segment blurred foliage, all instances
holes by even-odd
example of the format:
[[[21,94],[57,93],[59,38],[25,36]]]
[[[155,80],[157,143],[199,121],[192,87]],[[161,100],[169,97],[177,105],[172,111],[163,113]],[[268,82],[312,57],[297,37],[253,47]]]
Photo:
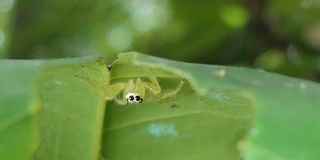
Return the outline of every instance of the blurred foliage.
[[[48,1],[36,0],[0,0],[0,58],[19,58],[26,59],[76,57],[88,55],[105,55],[109,57],[115,57],[116,53],[134,50],[155,55],[155,56],[190,62],[240,66],[259,68],[292,76],[316,81],[320,81],[320,58],[319,54],[320,30],[320,5],[318,1],[308,0],[293,0],[289,2],[282,0],[218,0],[214,1],[204,0],[199,1],[191,0],[184,1],[162,0],[125,0],[119,1],[55,0]]]

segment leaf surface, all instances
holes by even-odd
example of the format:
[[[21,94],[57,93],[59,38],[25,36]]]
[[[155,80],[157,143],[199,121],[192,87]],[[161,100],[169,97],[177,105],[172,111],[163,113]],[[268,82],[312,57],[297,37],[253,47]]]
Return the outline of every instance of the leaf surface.
[[[34,84],[36,76],[39,72],[39,65],[41,64],[34,61],[6,60],[0,60],[0,86],[1,90],[0,95],[0,159],[16,160],[25,159],[29,159],[29,158],[35,150],[39,139],[36,123],[36,114],[38,113],[39,107],[38,102],[35,95]]]
[[[304,80],[292,78],[272,73],[256,70],[243,68],[181,63],[137,54],[135,58],[137,62],[142,64],[156,67],[171,71],[188,78],[189,81],[198,92],[202,95],[208,94],[211,90],[218,91],[244,91],[253,95],[257,108],[257,112],[254,126],[251,130],[249,136],[244,142],[244,159],[286,159],[290,160],[295,159],[320,159],[320,148],[316,147],[320,142],[319,134],[320,136],[320,104],[320,85],[316,83]]]
[[[106,69],[105,65],[93,58],[80,58],[78,59],[68,59],[63,61],[59,60],[51,61],[47,61],[45,68],[40,75],[37,84],[37,90],[41,103],[42,109],[39,116],[40,141],[38,150],[34,155],[34,159],[38,160],[63,159],[91,160],[98,159],[100,150],[101,132],[105,106],[105,101],[91,93],[75,78],[75,75],[83,75],[82,66],[83,65],[89,68],[93,68],[93,76],[98,79]]]

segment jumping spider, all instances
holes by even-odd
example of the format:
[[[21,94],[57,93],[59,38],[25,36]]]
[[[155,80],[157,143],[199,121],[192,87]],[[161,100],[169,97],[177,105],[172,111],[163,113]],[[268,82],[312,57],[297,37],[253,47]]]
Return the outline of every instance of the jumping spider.
[[[130,79],[124,82],[118,82],[110,84],[109,81],[110,75],[112,71],[113,66],[107,65],[107,72],[105,73],[103,82],[100,82],[93,77],[83,65],[82,69],[86,77],[75,76],[80,82],[86,86],[90,91],[95,93],[101,97],[107,100],[115,100],[119,104],[124,105],[128,103],[131,104],[138,104],[143,103],[145,98],[146,92],[150,92],[152,97],[149,98],[154,99],[158,102],[162,102],[171,97],[175,96],[180,90],[185,82],[184,80],[180,80],[180,83],[176,87],[176,88],[166,93],[161,94],[161,87],[157,79],[146,67],[142,66],[144,69],[149,81],[142,80],[141,78]],[[118,96],[122,91],[122,99]],[[94,88],[92,86],[93,84]]]

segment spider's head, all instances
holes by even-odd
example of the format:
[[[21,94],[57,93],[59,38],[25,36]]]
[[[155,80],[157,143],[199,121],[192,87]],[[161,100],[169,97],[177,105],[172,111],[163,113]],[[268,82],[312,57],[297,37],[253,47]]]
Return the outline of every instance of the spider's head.
[[[125,97],[128,103],[132,104],[136,104],[144,102],[143,101],[143,99],[139,94],[135,93],[128,93]]]

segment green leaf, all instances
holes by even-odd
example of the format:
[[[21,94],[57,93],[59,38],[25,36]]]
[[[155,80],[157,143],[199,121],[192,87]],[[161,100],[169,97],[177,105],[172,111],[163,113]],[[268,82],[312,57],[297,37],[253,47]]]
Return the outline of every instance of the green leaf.
[[[34,155],[34,159],[39,160],[46,159],[64,159],[68,160],[74,159],[81,160],[98,159],[100,147],[101,136],[101,132],[105,107],[105,101],[89,92],[81,84],[74,76],[83,74],[81,65],[96,68],[92,70],[98,73],[93,75],[97,78],[101,77],[102,74],[98,71],[105,69],[105,65],[98,58],[97,62],[94,58],[81,58],[65,60],[47,61],[46,69],[41,74],[37,83],[37,90],[42,107],[39,117],[39,121],[40,135],[41,139],[39,144],[39,148]]]
[[[80,58],[78,59],[73,59],[42,61],[22,61],[6,60],[0,62],[0,72],[2,76],[0,80],[1,89],[0,98],[0,159],[20,160],[33,158],[34,159],[98,159],[100,150],[101,132],[105,106],[105,101],[89,92],[81,84],[74,76],[83,74],[81,67],[83,65],[90,67],[94,67],[97,74],[92,74],[97,78],[101,77],[101,69],[105,71],[105,66],[100,59],[92,58]],[[40,106],[40,112],[38,112]]]
[[[39,137],[36,124],[36,115],[39,109],[38,102],[35,97],[34,83],[36,79],[36,76],[39,71],[39,66],[40,64],[34,61],[5,60],[0,60],[0,86],[1,90],[0,95],[0,159],[7,160],[14,160],[29,159],[32,154],[35,150],[38,143]]]
[[[177,160],[200,159],[258,159],[319,159],[319,149],[315,146],[320,143],[319,110],[319,98],[320,88],[319,84],[256,70],[241,68],[195,64],[185,63],[167,60],[135,53],[121,54],[111,70],[111,83],[124,82],[133,79],[140,78],[144,81],[150,81],[144,68],[151,71],[153,75],[157,77],[162,90],[160,94],[164,94],[174,89],[183,78],[186,82],[179,93],[162,103],[155,103],[158,97],[149,95],[150,100],[138,105],[119,105],[113,101],[108,101],[106,109],[103,98],[97,96],[74,76],[87,77],[81,66],[85,67],[94,79],[102,81],[107,68],[100,58],[84,58],[60,60],[38,61],[0,61],[0,68],[1,74],[0,83],[2,91],[0,95],[0,159],[27,159],[31,157],[38,160],[47,159],[75,159],[79,160],[96,159],[144,159],[173,159]]]
[[[142,69],[141,64],[147,66],[158,79],[162,88],[162,93],[174,88],[181,79],[185,79],[191,83],[196,91],[195,93],[189,83],[184,85],[181,91],[175,96],[173,100],[162,103],[157,103],[147,102],[137,105],[118,106],[116,103],[112,102],[107,103],[107,110],[105,118],[105,125],[103,135],[103,143],[102,154],[105,159],[111,159],[115,160],[119,159],[181,159],[185,160],[192,159],[222,159],[226,160],[230,159],[240,159],[240,154],[237,148],[237,144],[246,134],[249,131],[254,114],[254,106],[251,95],[240,90],[215,90],[213,86],[212,79],[216,75],[205,73],[199,70],[200,65],[194,65],[159,59],[155,61],[154,57],[147,56],[135,53],[130,53],[126,54],[120,54],[117,62],[113,67],[111,71],[111,83],[120,81],[125,82],[131,79],[141,78],[147,80],[148,78]],[[196,67],[191,69],[178,71],[179,68],[175,66],[166,68],[162,66],[168,62],[181,67],[190,66]],[[190,73],[200,72],[204,74],[200,77],[191,77]],[[203,79],[202,83],[194,79],[196,78]],[[197,86],[194,84],[203,84],[204,86]],[[212,66],[207,66],[208,70]],[[201,92],[205,89],[205,93]],[[157,67],[152,68],[148,66]]]
[[[202,95],[210,94],[211,91],[219,92],[222,91],[244,91],[253,95],[257,105],[257,112],[255,124],[244,144],[244,158],[250,159],[320,159],[319,147],[314,147],[320,143],[320,138],[317,136],[320,135],[320,127],[318,124],[320,120],[320,110],[319,105],[320,85],[316,83],[275,74],[256,70],[241,68],[181,63],[137,54],[134,58],[137,63],[169,70],[187,78],[193,87]]]

